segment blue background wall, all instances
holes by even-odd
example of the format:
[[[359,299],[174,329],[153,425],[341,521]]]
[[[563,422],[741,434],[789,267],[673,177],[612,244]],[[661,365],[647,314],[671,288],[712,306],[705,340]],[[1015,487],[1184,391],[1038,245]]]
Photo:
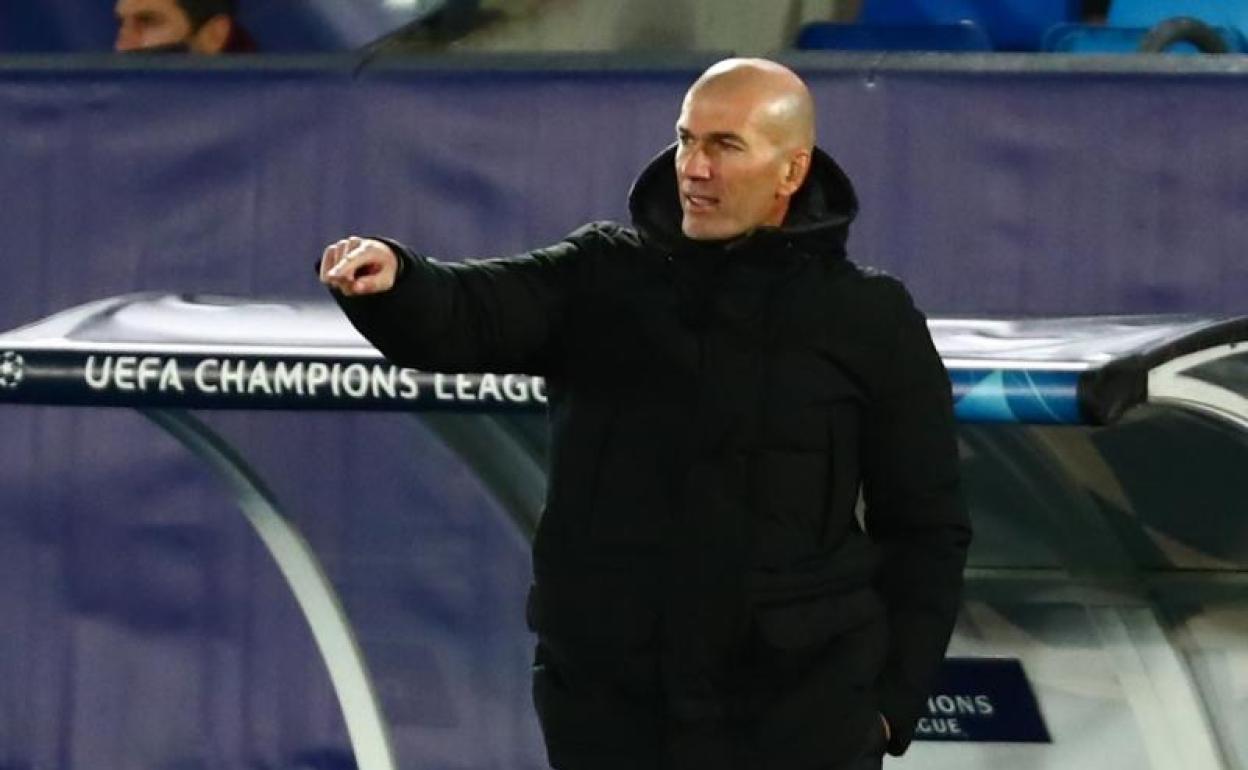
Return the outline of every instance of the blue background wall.
[[[376,63],[357,74],[353,60],[149,64],[99,59],[0,63],[0,226],[5,281],[0,282],[0,328],[7,329],[86,300],[142,289],[319,297],[311,265],[325,243],[347,233],[386,233],[448,258],[507,253],[550,242],[588,219],[623,217],[627,187],[642,164],[669,141],[680,95],[703,61],[595,70],[587,60],[493,61],[473,65]],[[1243,312],[1248,280],[1248,162],[1241,127],[1248,124],[1248,81],[1230,65],[1195,64],[1070,70],[1066,61],[1019,70],[1016,60],[944,60],[938,70],[905,58],[799,60],[819,103],[822,145],[839,158],[859,187],[864,211],[850,243],[854,256],[904,277],[927,310],[945,313]],[[345,732],[323,666],[283,584],[216,479],[176,443],[130,412],[0,406],[0,472],[0,768],[347,767]],[[528,645],[521,614],[529,563],[524,541],[474,476],[413,418],[403,415],[213,414],[208,419],[266,479],[325,565],[368,654],[403,768],[509,768],[541,767],[541,748],[526,697]]]
[[[326,242],[348,232],[387,233],[447,258],[514,252],[556,239],[588,219],[624,216],[626,189],[642,163],[669,141],[680,95],[702,61],[664,70],[502,69],[374,66],[353,77],[354,59],[276,64],[260,72],[232,62],[142,68],[112,59],[70,68],[37,62],[0,68],[0,182],[6,265],[23,279],[1,288],[0,324],[8,328],[78,301],[139,288],[315,295],[309,264]],[[806,69],[819,102],[822,144],[842,161],[860,189],[864,211],[850,243],[854,257],[902,275],[930,311],[1065,313],[1234,309],[1248,280],[1242,245],[1248,232],[1248,158],[1239,129],[1248,115],[1248,80],[1225,71],[1111,72],[891,69],[864,56],[857,67]]]

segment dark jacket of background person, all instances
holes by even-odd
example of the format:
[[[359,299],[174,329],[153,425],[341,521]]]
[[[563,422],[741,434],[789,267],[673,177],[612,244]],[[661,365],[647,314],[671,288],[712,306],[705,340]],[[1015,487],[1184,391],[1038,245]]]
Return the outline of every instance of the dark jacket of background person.
[[[675,767],[757,754],[750,767],[804,767],[853,756],[884,714],[892,727],[891,753],[906,749],[947,645],[957,610],[970,528],[961,495],[949,382],[923,319],[899,280],[859,268],[845,257],[845,239],[858,202],[841,168],[820,151],[781,228],[763,228],[728,242],[697,242],[683,236],[671,148],[642,172],[629,199],[635,229],[611,223],[588,224],[557,245],[508,259],[442,264],[399,246],[401,275],[391,292],[365,297],[336,297],[354,325],[394,362],[434,372],[529,372],[547,377],[552,444],[547,504],[534,545],[535,583],[529,599],[529,622],[539,637],[534,695],[553,764],[571,761],[603,731],[629,732],[651,715]],[[693,747],[698,724],[736,724],[728,748]],[[604,688],[629,694],[642,707],[630,715],[581,695]],[[861,484],[867,535],[854,514]],[[795,721],[828,729],[791,731]]]
[[[258,53],[259,48],[254,38],[246,28],[236,19],[232,19],[230,34],[221,53]]]

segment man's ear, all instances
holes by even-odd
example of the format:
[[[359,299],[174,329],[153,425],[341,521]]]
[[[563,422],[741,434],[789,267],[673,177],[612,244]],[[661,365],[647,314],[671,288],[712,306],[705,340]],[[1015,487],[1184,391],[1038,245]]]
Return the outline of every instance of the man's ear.
[[[785,174],[780,189],[781,195],[791,196],[801,187],[808,173],[811,161],[811,150],[802,149],[794,152],[789,158],[786,165]]]
[[[222,52],[229,39],[232,27],[232,21],[227,15],[219,14],[207,20],[192,36],[190,40],[191,49],[196,53],[207,54],[216,54]]]

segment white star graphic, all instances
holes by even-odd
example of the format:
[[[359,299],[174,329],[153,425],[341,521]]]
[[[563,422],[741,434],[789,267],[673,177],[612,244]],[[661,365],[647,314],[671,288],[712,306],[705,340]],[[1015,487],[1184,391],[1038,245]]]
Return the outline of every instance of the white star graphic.
[[[21,381],[23,377],[23,368],[24,362],[21,356],[11,351],[6,351],[0,357],[0,388],[15,388]]]

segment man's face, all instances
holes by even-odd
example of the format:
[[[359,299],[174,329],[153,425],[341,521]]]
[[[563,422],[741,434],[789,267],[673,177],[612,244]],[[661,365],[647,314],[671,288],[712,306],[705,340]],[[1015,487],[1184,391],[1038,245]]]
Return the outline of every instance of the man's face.
[[[745,89],[711,88],[692,90],[685,100],[677,124],[676,172],[682,210],[682,230],[689,238],[701,240],[727,239],[746,233],[760,226],[781,224],[787,208],[788,196],[781,193],[789,165],[786,153],[764,129],[760,99]]]
[[[114,13],[119,25],[114,47],[117,52],[136,51],[155,47],[184,44],[193,49],[194,32],[189,18],[175,0],[117,0]]]

